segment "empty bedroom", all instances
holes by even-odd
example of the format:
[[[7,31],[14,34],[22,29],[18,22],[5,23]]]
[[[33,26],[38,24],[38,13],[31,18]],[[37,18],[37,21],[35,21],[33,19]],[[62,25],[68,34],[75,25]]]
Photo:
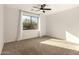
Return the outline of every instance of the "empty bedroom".
[[[0,4],[0,20],[1,18],[0,23],[1,21],[0,25],[3,28],[0,28],[1,34],[0,32],[0,36],[2,36],[1,40],[0,41],[0,51],[1,55],[79,55],[79,4]]]

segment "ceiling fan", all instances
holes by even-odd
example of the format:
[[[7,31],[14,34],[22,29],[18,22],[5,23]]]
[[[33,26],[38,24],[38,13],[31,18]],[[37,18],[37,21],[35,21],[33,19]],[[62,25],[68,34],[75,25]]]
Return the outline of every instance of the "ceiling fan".
[[[42,4],[42,5],[39,6],[41,7],[34,6],[32,7],[38,9],[35,11],[41,11],[41,9],[44,14],[46,10],[51,10],[51,8],[46,8],[47,5],[46,4]]]

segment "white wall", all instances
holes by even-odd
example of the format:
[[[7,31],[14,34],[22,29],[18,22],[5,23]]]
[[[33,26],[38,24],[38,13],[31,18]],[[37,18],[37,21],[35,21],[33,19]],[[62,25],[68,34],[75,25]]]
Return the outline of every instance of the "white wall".
[[[4,37],[5,35],[5,40],[3,41],[8,42],[15,41],[17,36],[17,30],[18,22],[19,14],[17,13],[19,13],[18,9],[14,8],[8,7],[5,6],[5,25],[4,23],[5,27],[4,25],[5,29],[4,30],[5,32]]]
[[[41,32],[40,31],[40,36],[46,35],[46,34],[50,36],[56,37],[64,39],[66,39],[66,32],[68,32],[76,36],[77,37],[79,37],[79,25],[78,27],[79,23],[79,7],[75,7],[77,8],[70,8],[69,10],[69,8],[65,10],[65,8],[63,11],[54,13],[51,13],[51,15],[48,15],[46,16],[43,14],[40,15],[40,30]],[[9,7],[5,7],[5,25],[4,23],[5,27],[5,42],[9,42],[17,40],[16,39],[17,33],[17,29],[19,17],[18,13],[19,15],[19,10],[16,8]],[[24,32],[23,33],[23,39],[25,39],[37,36],[38,35],[34,35],[37,34],[39,35],[37,32],[31,31],[33,32],[26,31]]]
[[[3,41],[8,42],[16,41],[17,37],[17,30],[19,18],[19,9],[7,6],[5,8],[5,25],[4,23],[5,27],[5,33],[4,37],[5,35],[5,40]],[[24,39],[33,38],[38,36],[39,35],[37,30],[28,31],[30,30],[26,31],[23,31],[22,33],[22,37],[21,38]],[[45,35],[46,28],[45,27],[45,16],[43,14],[40,19],[41,19],[40,28],[41,26],[41,36],[44,35]],[[18,40],[21,40],[20,37]],[[43,16],[44,16],[44,17],[43,18]]]
[[[41,14],[40,17],[40,36],[42,36],[46,35],[46,15],[45,14]]]
[[[55,13],[52,14],[47,16],[47,23],[46,21],[47,25],[47,29],[46,27],[47,31],[47,35],[54,37],[61,38],[62,39],[66,39],[67,34],[66,33],[68,32],[75,36],[79,38],[79,7],[73,7],[75,8],[70,8],[70,9],[59,12]]]
[[[4,26],[3,22],[4,18],[3,20],[4,14],[4,6],[2,5],[0,5],[0,55],[3,47],[3,38],[4,40],[3,35],[3,29],[4,31],[3,26]]]
[[[20,40],[26,39],[38,37],[38,30],[23,30],[22,35],[22,39]]]

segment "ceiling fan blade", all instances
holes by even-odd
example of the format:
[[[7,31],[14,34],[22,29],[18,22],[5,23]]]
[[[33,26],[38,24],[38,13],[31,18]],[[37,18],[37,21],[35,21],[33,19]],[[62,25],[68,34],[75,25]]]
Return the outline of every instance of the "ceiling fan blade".
[[[40,9],[36,10],[35,9],[31,9],[31,11],[40,11]]]
[[[49,8],[43,8],[43,10],[52,10]]]
[[[39,10],[34,10],[37,11],[41,11]]]
[[[35,8],[39,9],[39,7],[33,6],[33,8]]]

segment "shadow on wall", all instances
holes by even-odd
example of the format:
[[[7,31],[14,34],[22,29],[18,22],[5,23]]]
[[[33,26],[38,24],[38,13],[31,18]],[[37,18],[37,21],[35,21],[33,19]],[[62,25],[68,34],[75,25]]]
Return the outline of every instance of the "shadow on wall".
[[[70,42],[74,43],[79,44],[79,37],[78,37],[75,35],[67,31],[65,31],[66,36],[66,40],[69,42]]]

